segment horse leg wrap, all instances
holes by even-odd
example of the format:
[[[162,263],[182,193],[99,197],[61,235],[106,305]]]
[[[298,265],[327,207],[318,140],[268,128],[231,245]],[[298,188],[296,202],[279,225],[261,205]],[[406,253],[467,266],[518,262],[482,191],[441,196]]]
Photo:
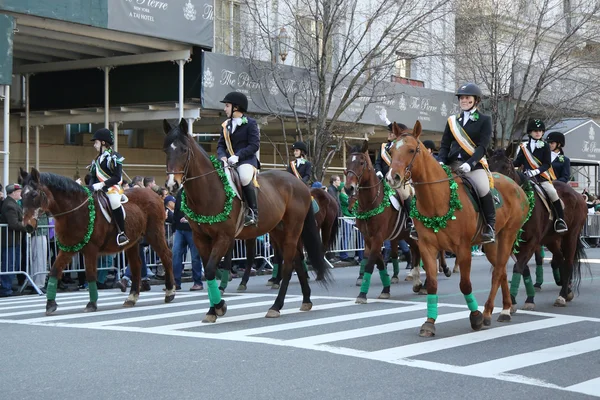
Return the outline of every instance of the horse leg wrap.
[[[524,280],[526,291],[526,293],[528,297],[534,297],[535,295],[535,289],[532,281],[531,276],[526,276],[525,278],[524,276]]]
[[[399,262],[398,258],[392,258],[393,272],[393,276],[398,276],[400,271]]]
[[[436,320],[438,316],[438,295],[436,294],[428,294],[427,297],[427,318],[432,318],[430,319]]]
[[[540,285],[543,284],[543,266],[541,265],[537,265],[536,268],[536,281],[535,283]]]
[[[364,275],[365,271],[365,268],[367,264],[368,259],[362,259],[360,265],[360,271],[359,273],[361,276]]]
[[[384,270],[379,270],[379,274],[382,282],[383,287],[389,287],[390,285],[390,279],[389,274],[388,274],[386,269],[382,269]]]
[[[273,267],[272,278],[277,278],[279,268],[279,264],[275,263],[274,265],[273,263]]]
[[[56,277],[51,277],[48,279],[47,290],[47,300],[54,300],[56,299],[57,285],[57,281],[58,281]]]
[[[96,303],[97,301],[99,296],[98,295],[97,282],[95,281],[90,281],[92,282],[88,282],[88,287],[90,302]]]
[[[304,269],[308,274],[308,266],[305,260],[303,260],[302,263]]]
[[[222,276],[222,270],[220,268],[216,268],[215,271],[215,278],[220,280]]]
[[[227,286],[229,281],[229,270],[222,270],[221,273],[221,288],[226,289]]]
[[[557,285],[561,282],[560,271],[560,269],[558,268],[553,268],[552,270],[554,279]]]
[[[208,295],[210,303],[210,307],[214,307],[215,305],[220,303],[221,299],[221,294],[217,284],[216,279],[212,279],[207,282],[208,288]]]
[[[513,273],[511,281],[510,292],[511,296],[516,297],[518,293],[520,283],[521,279],[521,274],[519,273]]]
[[[362,282],[360,292],[365,294],[369,292],[368,291],[370,286],[370,282],[372,274],[368,273],[364,273]]]
[[[470,294],[464,295],[466,302],[470,311],[473,312],[478,310],[478,305],[476,300],[473,294],[471,292]]]

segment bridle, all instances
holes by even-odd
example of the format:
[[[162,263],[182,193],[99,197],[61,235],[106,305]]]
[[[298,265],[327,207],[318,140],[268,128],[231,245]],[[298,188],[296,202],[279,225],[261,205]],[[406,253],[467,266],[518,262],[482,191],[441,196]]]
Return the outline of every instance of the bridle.
[[[359,193],[360,189],[368,189],[372,188],[377,187],[377,191],[371,203],[371,205],[375,204],[381,192],[381,189],[383,185],[381,180],[376,178],[377,182],[376,184],[369,186],[360,186],[364,173],[372,170],[367,161],[365,161],[362,169],[358,175],[354,170],[346,170],[345,175],[353,174],[357,179],[358,185],[355,194],[348,197],[352,199],[354,198],[358,198]],[[349,154],[352,156],[357,156],[364,157],[364,153],[360,152],[356,152]]]
[[[405,185],[412,179],[412,168],[415,161],[416,157],[421,151],[421,142],[417,140],[417,146],[414,154],[411,160],[405,169],[404,175],[401,182]],[[422,185],[440,183],[450,181],[456,178],[453,176],[448,178],[444,178],[439,180],[427,182],[412,182],[413,186]],[[400,138],[411,135],[410,133],[406,133],[399,136]]]
[[[217,172],[220,170],[231,167],[224,167],[219,169],[215,168],[215,169],[206,173],[188,178],[187,176],[189,169],[191,159],[194,155],[189,145],[186,152],[186,161],[184,165],[183,171],[172,171],[166,170],[166,174],[169,175],[182,174],[182,180],[181,185],[183,186],[185,182],[200,178]]]

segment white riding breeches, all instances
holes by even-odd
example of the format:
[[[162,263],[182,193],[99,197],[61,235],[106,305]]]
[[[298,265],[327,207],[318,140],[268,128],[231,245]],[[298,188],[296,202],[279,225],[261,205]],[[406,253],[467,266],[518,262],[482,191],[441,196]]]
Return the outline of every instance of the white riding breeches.
[[[487,173],[484,169],[477,169],[469,172],[465,174],[473,183],[480,197],[487,195],[490,191],[489,181]]]
[[[255,168],[253,165],[249,164],[242,164],[237,167],[237,170],[240,177],[241,185],[243,186],[247,186],[253,180],[255,173]]]
[[[556,202],[554,201],[560,200],[556,190],[551,182],[543,180],[540,184],[540,185],[546,192],[551,201],[552,202]]]
[[[121,206],[121,199],[122,195],[118,193],[107,193],[107,195],[109,199],[111,207],[111,209],[115,210]]]

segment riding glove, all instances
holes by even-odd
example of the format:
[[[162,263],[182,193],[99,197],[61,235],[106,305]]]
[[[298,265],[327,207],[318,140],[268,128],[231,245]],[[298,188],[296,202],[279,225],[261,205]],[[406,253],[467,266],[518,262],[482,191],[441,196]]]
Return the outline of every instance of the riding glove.
[[[383,179],[383,173],[381,171],[377,171],[376,174],[376,175],[379,179]]]
[[[99,183],[94,183],[92,186],[94,190],[94,191],[98,191],[104,188],[105,185],[104,182],[97,182]]]
[[[466,174],[467,173],[471,171],[471,166],[467,163],[463,163],[459,168],[460,171]]]
[[[230,165],[234,165],[238,163],[239,159],[240,158],[236,155],[233,155],[228,158],[228,162]]]
[[[533,177],[538,175],[539,173],[540,175],[540,170],[538,169],[534,169],[536,170],[529,170],[525,171],[525,174],[529,177]]]

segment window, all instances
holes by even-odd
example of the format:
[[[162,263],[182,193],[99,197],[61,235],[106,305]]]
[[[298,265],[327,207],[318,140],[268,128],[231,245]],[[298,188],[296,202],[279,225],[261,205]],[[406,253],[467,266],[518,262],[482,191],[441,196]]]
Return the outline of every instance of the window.
[[[398,77],[411,78],[412,57],[408,54],[398,53],[397,55],[398,57],[395,63],[394,70],[394,75]]]
[[[295,60],[296,66],[311,69],[315,69],[323,52],[324,39],[323,36],[323,23],[312,18],[308,17],[298,17],[297,21],[296,38],[296,49]],[[326,68],[327,72],[331,72],[332,65],[333,43],[333,33],[327,39],[325,54],[326,60]]]
[[[214,52],[230,55],[240,56],[240,44],[241,40],[240,27],[240,3],[234,0],[215,0],[215,45]]]
[[[64,144],[71,145],[77,145],[82,146],[83,142],[82,138],[84,133],[92,133],[91,124],[69,124],[65,126],[66,136],[66,143]]]

